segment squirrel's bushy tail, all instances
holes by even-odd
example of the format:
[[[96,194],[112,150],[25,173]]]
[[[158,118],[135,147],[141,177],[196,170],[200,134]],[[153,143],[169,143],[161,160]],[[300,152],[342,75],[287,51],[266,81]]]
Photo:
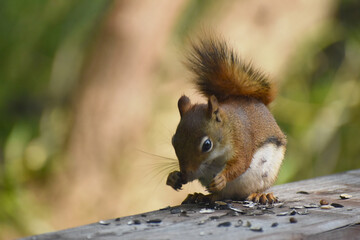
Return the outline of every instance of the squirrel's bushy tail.
[[[187,67],[196,75],[195,81],[197,86],[201,93],[208,97],[212,95],[215,95],[219,101],[223,101],[231,97],[242,96],[255,98],[261,101],[266,105],[273,101],[275,97],[275,89],[272,84],[263,73],[258,70],[253,68],[251,64],[243,62],[227,44],[222,39],[213,37],[207,37],[192,43],[192,48],[188,55]]]

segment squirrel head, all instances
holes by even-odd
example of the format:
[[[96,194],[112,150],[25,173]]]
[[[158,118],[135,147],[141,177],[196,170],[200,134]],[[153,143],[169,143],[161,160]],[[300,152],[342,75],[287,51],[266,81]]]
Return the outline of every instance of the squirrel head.
[[[230,140],[224,126],[227,126],[227,118],[225,113],[221,108],[216,97],[214,96],[209,97],[207,104],[192,104],[189,98],[184,95],[178,100],[178,106],[181,118],[176,131],[172,139],[172,143],[179,161],[180,169],[185,182],[191,181],[195,179],[201,178],[204,173],[201,168],[208,167],[206,168],[219,164],[223,167],[225,163],[224,158],[228,151],[229,142]]]

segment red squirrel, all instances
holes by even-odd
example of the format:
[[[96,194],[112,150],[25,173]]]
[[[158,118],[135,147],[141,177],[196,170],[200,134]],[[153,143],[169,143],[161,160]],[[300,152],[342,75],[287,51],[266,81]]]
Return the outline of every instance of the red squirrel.
[[[277,198],[271,193],[267,194],[262,193],[275,183],[286,149],[286,137],[277,124],[267,106],[275,99],[275,88],[265,75],[251,65],[240,59],[224,40],[213,36],[208,36],[192,43],[186,65],[195,75],[194,81],[199,91],[208,99],[207,104],[192,104],[189,98],[184,95],[177,101],[181,119],[172,140],[172,144],[179,162],[180,171],[170,172],[166,183],[176,190],[181,189],[182,185],[197,179],[211,194],[205,195],[197,193],[189,195],[182,203],[192,203],[204,201],[213,201],[225,199],[240,200],[249,200],[266,204],[276,202]]]

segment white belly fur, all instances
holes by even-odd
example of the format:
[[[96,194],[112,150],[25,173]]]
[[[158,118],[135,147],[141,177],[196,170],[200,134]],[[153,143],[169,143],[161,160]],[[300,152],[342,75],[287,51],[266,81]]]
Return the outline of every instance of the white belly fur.
[[[257,192],[262,192],[272,186],[276,179],[283,159],[284,157],[285,149],[284,145],[279,147],[272,143],[268,143],[263,146],[256,151],[253,157],[250,167],[240,176],[234,180],[228,183],[227,183],[226,187],[218,194],[224,199],[228,198],[235,199],[243,199],[247,197],[252,193]]]

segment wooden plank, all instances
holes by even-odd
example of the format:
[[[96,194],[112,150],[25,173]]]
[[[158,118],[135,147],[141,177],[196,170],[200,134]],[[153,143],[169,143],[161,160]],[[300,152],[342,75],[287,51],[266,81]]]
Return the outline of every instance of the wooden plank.
[[[228,203],[226,206],[216,205],[217,209],[212,213],[206,214],[200,212],[207,206],[201,205],[183,205],[137,215],[104,221],[71,229],[30,237],[25,239],[140,239],[259,239],[337,239],[341,238],[354,239],[359,238],[360,226],[355,224],[360,224],[360,169],[343,173],[276,186],[270,189],[284,203],[271,206],[258,205],[253,207],[247,203],[235,202]],[[312,204],[318,204],[322,198],[330,203],[337,203],[345,206],[341,208],[323,209],[319,207],[294,209],[292,208]],[[344,193],[352,195],[350,199],[342,200],[339,196]],[[236,213],[228,207],[240,209],[243,213]],[[289,223],[292,217],[296,219],[297,223]],[[309,194],[301,194],[300,191],[305,191]],[[286,212],[287,216],[278,216]]]

